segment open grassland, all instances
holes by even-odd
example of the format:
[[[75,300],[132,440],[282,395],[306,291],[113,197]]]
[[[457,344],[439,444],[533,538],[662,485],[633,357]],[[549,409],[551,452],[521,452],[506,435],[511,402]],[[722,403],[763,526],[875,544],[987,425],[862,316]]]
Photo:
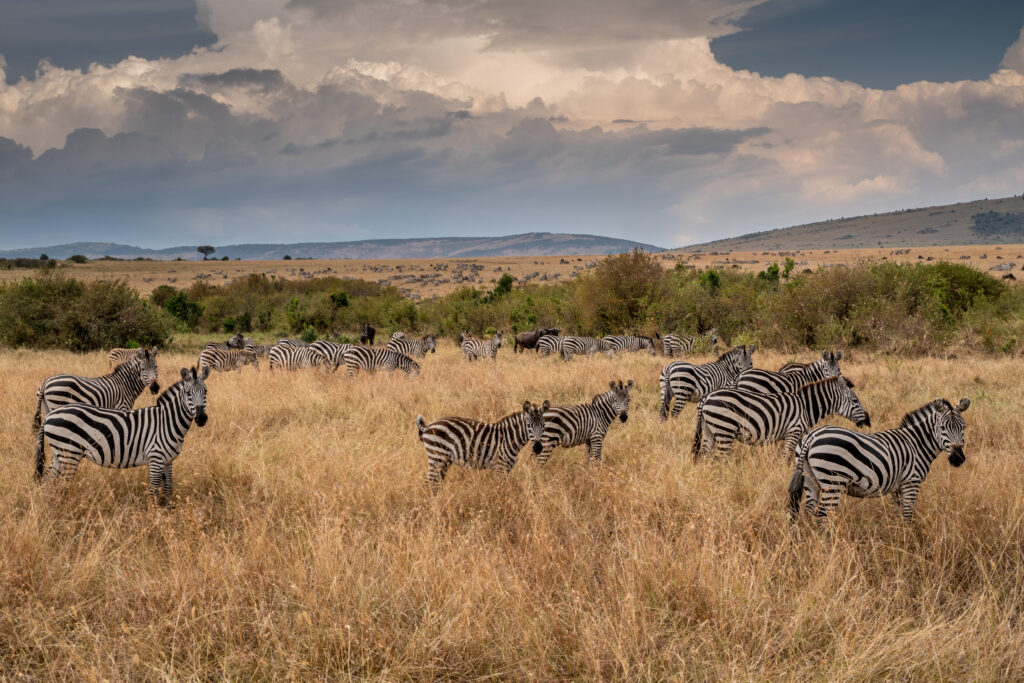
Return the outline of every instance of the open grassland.
[[[104,471],[86,462],[69,485],[40,488],[33,482],[31,417],[38,382],[58,370],[100,375],[106,356],[20,351],[0,354],[0,411],[4,445],[0,471],[0,677],[134,679],[234,678],[509,679],[1018,679],[1024,676],[1024,563],[1024,498],[1020,495],[1021,361],[984,358],[902,360],[853,354],[842,361],[877,429],[895,426],[904,412],[938,396],[974,400],[965,417],[967,463],[955,470],[940,456],[923,488],[915,523],[897,521],[890,501],[844,499],[832,529],[787,523],[786,486],[791,470],[776,448],[738,447],[731,461],[693,465],[690,455],[694,406],[666,425],[657,419],[657,375],[665,360],[642,355],[560,361],[500,352],[497,362],[463,363],[451,342],[444,342],[417,377],[243,371],[210,377],[207,427],[192,429],[175,467],[175,509],[164,510],[147,501],[145,471]],[[424,488],[425,458],[413,421],[450,414],[496,419],[528,400],[586,401],[614,378],[637,380],[630,420],[612,425],[602,467],[587,466],[582,449],[559,451],[542,471],[526,451],[510,476],[453,468],[438,495]],[[159,358],[164,386],[195,356],[167,353]],[[791,357],[757,352],[757,367],[776,367]]]

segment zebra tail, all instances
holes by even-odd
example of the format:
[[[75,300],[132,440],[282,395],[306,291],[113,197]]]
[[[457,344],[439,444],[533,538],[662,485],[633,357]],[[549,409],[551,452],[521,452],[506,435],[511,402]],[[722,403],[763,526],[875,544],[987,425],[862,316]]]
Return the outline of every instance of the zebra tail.
[[[794,521],[799,514],[800,503],[803,496],[803,489],[804,477],[801,465],[798,461],[788,487],[789,498],[790,518]]]
[[[42,412],[43,392],[41,388],[37,393],[37,407],[33,419],[33,430],[37,430],[40,429],[42,420]]]
[[[40,427],[37,432],[35,455],[35,468],[34,477],[37,482],[42,480],[44,469],[45,454],[44,449],[44,430]]]
[[[659,416],[661,421],[665,421],[667,419],[669,412],[671,400],[670,380],[667,377],[663,379],[661,388],[662,392],[661,403],[659,409]]]
[[[703,428],[704,419],[702,405],[698,406],[696,428],[692,448],[692,452],[694,463],[698,460],[702,444]]]
[[[426,423],[424,418],[422,415],[418,415],[416,422],[419,434],[421,437],[426,428]]]

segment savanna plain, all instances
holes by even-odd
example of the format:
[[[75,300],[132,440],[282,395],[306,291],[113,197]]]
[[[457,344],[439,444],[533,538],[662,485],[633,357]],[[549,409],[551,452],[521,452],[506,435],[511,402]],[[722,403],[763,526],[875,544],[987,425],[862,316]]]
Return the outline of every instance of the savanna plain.
[[[1024,505],[1020,491],[1020,446],[1024,432],[1020,359],[983,356],[911,359],[850,353],[842,361],[876,429],[895,427],[904,413],[936,397],[969,398],[964,466],[956,470],[940,455],[924,485],[913,524],[902,523],[890,500],[844,500],[827,529],[788,521],[786,487],[792,470],[778,447],[737,447],[727,460],[694,464],[690,455],[695,407],[665,423],[658,421],[658,374],[666,359],[640,354],[563,361],[502,349],[496,361],[464,362],[452,340],[444,339],[417,377],[266,370],[216,373],[208,381],[208,424],[191,430],[176,465],[174,506],[165,509],[147,499],[145,470],[111,471],[85,463],[70,483],[39,487],[32,479],[32,416],[38,383],[56,372],[106,373],[106,355],[21,350],[0,353],[0,676],[13,679],[516,679],[722,680],[1019,679],[1024,676],[1024,564]],[[583,449],[558,450],[546,468],[535,466],[527,447],[509,476],[454,467],[437,494],[424,487],[426,460],[414,419],[458,415],[493,421],[529,401],[587,402],[613,379],[636,380],[628,422],[612,424],[600,467],[586,463]],[[167,387],[197,355],[172,349],[160,353],[160,381]],[[776,368],[785,361],[813,359],[757,351],[754,366]],[[155,402],[147,392],[136,407]]]

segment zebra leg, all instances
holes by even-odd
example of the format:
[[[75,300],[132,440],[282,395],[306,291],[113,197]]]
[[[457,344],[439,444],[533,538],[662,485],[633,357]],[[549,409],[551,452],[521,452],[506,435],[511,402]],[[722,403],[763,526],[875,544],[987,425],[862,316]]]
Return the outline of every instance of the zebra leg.
[[[593,462],[599,464],[601,463],[601,459],[603,444],[603,435],[598,435],[591,438],[587,445],[588,447],[588,454]]]
[[[538,462],[542,466],[546,464],[550,458],[552,452],[557,443],[556,441],[549,441],[551,440],[542,442],[542,452],[533,456]]]
[[[724,458],[731,450],[734,444],[736,438],[736,434],[727,432],[714,433],[714,447],[717,452],[714,460],[718,461]],[[711,439],[707,438],[709,436],[706,432],[703,444],[705,451],[705,455],[711,454]]]
[[[428,471],[426,477],[426,482],[429,487],[436,489],[443,481],[450,465],[452,461],[445,459],[437,459],[432,457],[428,459]]]
[[[909,523],[913,521],[915,511],[916,501],[919,491],[919,482],[912,481],[901,484],[899,488],[899,493],[902,515],[905,521]]]
[[[159,497],[163,487],[165,466],[162,458],[156,455],[150,455],[148,465],[148,474],[149,482],[148,491],[150,495]]]
[[[784,454],[788,461],[795,461],[796,455],[796,450],[803,435],[803,429],[787,433],[785,437]]]
[[[818,498],[816,508],[812,511],[810,507],[810,499],[808,499],[808,511],[812,513],[817,522],[820,526],[824,525],[827,517],[838,505],[841,494],[841,490],[837,487],[833,486],[823,486],[818,494]]]
[[[172,497],[173,491],[172,463],[168,462],[164,468],[162,486],[162,493],[166,501],[170,501]]]
[[[686,396],[675,396],[675,401],[672,407],[671,414],[672,418],[676,418],[681,413],[690,397]]]

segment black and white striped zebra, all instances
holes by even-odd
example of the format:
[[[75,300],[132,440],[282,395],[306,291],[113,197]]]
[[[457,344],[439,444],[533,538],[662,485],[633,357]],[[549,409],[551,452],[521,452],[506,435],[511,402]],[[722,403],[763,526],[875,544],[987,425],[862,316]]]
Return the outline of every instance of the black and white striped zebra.
[[[763,393],[792,393],[805,384],[822,379],[840,376],[841,372],[839,362],[843,355],[842,351],[834,352],[824,351],[821,359],[805,365],[800,369],[784,373],[761,369],[750,369],[740,374],[736,381],[736,388]],[[852,382],[847,380],[850,386],[855,386]]]
[[[387,343],[386,348],[393,350],[407,356],[414,357],[425,357],[427,353],[436,353],[436,336],[431,333],[418,340],[415,340],[402,333],[402,337],[393,337]]]
[[[637,352],[645,350],[652,356],[656,355],[653,338],[642,336],[608,335],[602,338],[602,341],[616,353],[623,352]]]
[[[147,351],[155,358],[158,350],[156,346],[148,348],[136,348],[132,349],[124,348],[118,348],[112,349],[108,355],[108,362],[111,368],[115,367],[124,363],[137,357],[143,357]]]
[[[207,367],[220,371],[236,371],[247,365],[253,365],[255,369],[259,370],[258,358],[253,351],[232,349],[228,350],[204,348],[201,352],[198,359],[198,365],[200,369]]]
[[[785,442],[784,454],[788,457],[792,457],[801,438],[821,420],[833,414],[838,414],[850,420],[859,427],[870,426],[870,418],[857,397],[842,376],[807,383],[792,393],[764,393],[728,388],[715,391],[704,397],[698,405],[696,428],[692,452],[695,462],[701,455],[708,456],[715,448],[720,454],[729,452],[736,440],[746,444]]]
[[[797,463],[789,485],[790,511],[793,518],[798,514],[801,498],[806,494],[805,510],[821,522],[836,507],[843,493],[859,498],[892,495],[906,522],[912,521],[920,488],[938,454],[945,451],[952,466],[958,467],[964,463],[964,422],[961,414],[970,407],[970,400],[965,397],[955,406],[945,399],[939,398],[905,415],[898,428],[867,434],[830,426],[816,429],[802,439],[797,450]]]
[[[683,353],[690,353],[697,344],[706,342],[713,348],[717,345],[718,339],[717,328],[713,328],[701,335],[695,336],[690,336],[670,334],[664,336],[662,340],[663,344],[663,355],[667,357],[674,357]]]
[[[411,376],[419,373],[420,365],[407,356],[392,350],[380,347],[354,346],[345,353],[343,360],[349,377],[354,377],[360,371],[375,372],[379,370],[390,372],[400,370]]]
[[[615,349],[601,339],[591,337],[579,336],[563,336],[561,343],[561,352],[563,360],[571,361],[574,355],[584,355],[591,356],[599,352],[605,353],[609,358],[613,357],[615,353]]]
[[[561,345],[564,337],[556,335],[543,335],[538,341],[536,345],[537,350],[541,356],[547,356],[553,353],[561,353]]]
[[[222,350],[243,349],[245,341],[243,337],[240,333],[237,333],[224,342],[208,342],[204,345],[204,349],[217,349]]]
[[[307,347],[311,344],[301,339],[295,339],[288,338],[284,339],[279,339],[274,346],[285,348]]]
[[[268,358],[270,350],[273,348],[273,345],[266,345],[256,344],[254,340],[248,340],[244,346],[243,350],[251,352],[257,356],[257,358]]]
[[[269,366],[270,370],[278,369],[293,370],[318,367],[323,369],[328,365],[328,361],[324,354],[311,346],[288,346],[274,345],[269,354]]]
[[[481,340],[470,337],[462,339],[461,348],[464,358],[469,361],[473,361],[478,358],[490,358],[496,362],[497,352],[501,348],[503,332],[499,330],[490,341]]]
[[[507,474],[516,464],[519,452],[528,441],[532,442],[535,454],[541,450],[541,441],[544,429],[544,414],[550,404],[546,400],[541,407],[526,401],[521,411],[509,415],[493,423],[458,417],[443,418],[427,424],[421,414],[417,419],[419,437],[427,452],[428,466],[426,480],[428,485],[435,487],[443,481],[449,467],[452,463],[478,469],[497,469]]]
[[[325,357],[328,365],[335,371],[344,361],[344,354],[349,350],[355,346],[347,343],[338,343],[324,340],[311,343],[310,347],[322,353]]]
[[[675,361],[667,365],[662,371],[659,377],[661,400],[659,411],[660,420],[664,420],[668,417],[670,407],[672,418],[677,417],[688,401],[700,399],[713,391],[732,386],[739,375],[752,367],[752,355],[756,348],[752,345],[735,347],[724,353],[715,361],[704,364],[693,364],[683,361]]]
[[[793,362],[789,362],[784,364],[779,368],[778,372],[785,374],[791,373],[798,372],[802,370],[808,365],[807,363]]]
[[[585,444],[588,458],[600,463],[604,439],[611,424],[617,416],[621,422],[627,422],[630,400],[629,391],[635,386],[632,379],[625,384],[620,380],[609,382],[610,390],[594,396],[590,403],[564,406],[551,406],[544,413],[544,428],[541,451],[535,455],[541,465],[546,464],[554,447],[559,446],[569,448]]]
[[[47,415],[38,431],[35,455],[35,476],[37,480],[43,479],[46,444],[50,447],[52,458],[49,476],[69,479],[74,476],[82,459],[86,457],[102,467],[125,468],[143,466],[149,467],[149,491],[169,499],[173,492],[172,462],[180,453],[187,432],[193,421],[201,427],[207,423],[205,379],[209,376],[209,367],[197,372],[196,368],[181,368],[181,381],[174,384],[158,397],[156,405],[138,410],[119,410],[79,404],[63,406]]]
[[[63,405],[78,403],[113,409],[130,410],[139,396],[147,386],[154,395],[159,391],[157,357],[144,348],[142,355],[117,366],[111,373],[94,378],[71,375],[56,375],[45,380],[40,386],[37,393],[37,408],[33,421],[33,429],[37,429],[48,413]]]

